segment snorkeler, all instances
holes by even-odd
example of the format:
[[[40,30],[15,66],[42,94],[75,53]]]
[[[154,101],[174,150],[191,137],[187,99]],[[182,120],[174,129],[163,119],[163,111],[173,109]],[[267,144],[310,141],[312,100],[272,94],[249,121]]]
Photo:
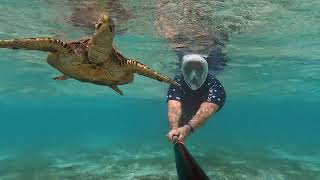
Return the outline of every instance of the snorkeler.
[[[212,1],[208,1],[206,5],[189,0],[181,1],[169,0],[160,2],[157,6],[158,13],[158,17],[155,22],[155,28],[158,34],[165,37],[171,47],[176,54],[178,58],[180,66],[179,73],[174,78],[182,87],[170,86],[167,93],[168,113],[168,118],[170,130],[167,136],[171,142],[173,135],[177,135],[182,142],[189,134],[197,129],[204,124],[206,120],[223,107],[226,99],[226,94],[224,88],[220,82],[215,76],[223,70],[226,64],[227,59],[223,51],[225,46],[224,44],[228,39],[228,33],[217,27],[212,26],[209,22],[211,17],[204,13],[208,5],[212,4]]]
[[[183,57],[181,64],[181,73],[175,76],[175,80],[182,85],[180,86],[170,85],[167,96],[168,108],[168,119],[170,130],[167,136],[170,141],[173,141],[173,136],[178,136],[179,141],[184,141],[186,137],[196,130],[205,123],[207,119],[220,110],[224,105],[226,98],[226,94],[224,88],[218,79],[208,72],[208,65],[206,60],[198,54],[188,54]]]

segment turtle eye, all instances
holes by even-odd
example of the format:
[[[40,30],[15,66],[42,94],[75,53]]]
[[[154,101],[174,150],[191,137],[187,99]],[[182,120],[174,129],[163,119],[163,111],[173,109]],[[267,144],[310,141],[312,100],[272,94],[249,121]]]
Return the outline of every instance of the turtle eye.
[[[102,23],[99,23],[96,28],[97,29],[99,29],[101,27]]]

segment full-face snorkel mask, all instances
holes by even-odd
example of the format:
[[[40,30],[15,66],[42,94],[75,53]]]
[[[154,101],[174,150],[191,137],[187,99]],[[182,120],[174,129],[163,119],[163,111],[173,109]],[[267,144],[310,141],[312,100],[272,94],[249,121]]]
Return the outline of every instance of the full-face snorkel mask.
[[[206,79],[208,74],[208,66],[207,62],[204,58],[197,54],[192,54],[188,55],[185,55],[182,60],[181,70],[185,81],[189,87],[193,90],[197,90],[198,89],[202,86]]]

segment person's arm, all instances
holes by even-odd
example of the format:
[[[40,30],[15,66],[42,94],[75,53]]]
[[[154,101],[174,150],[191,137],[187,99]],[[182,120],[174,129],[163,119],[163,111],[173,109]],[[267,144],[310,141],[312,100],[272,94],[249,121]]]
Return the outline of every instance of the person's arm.
[[[173,112],[172,112],[174,116],[172,117],[172,121],[171,121],[173,128],[174,129],[171,129],[167,135],[168,139],[172,142],[173,140],[173,136],[177,136],[178,140],[182,142],[183,142],[188,135],[190,135],[193,130],[203,124],[212,114],[218,110],[218,105],[215,104],[210,102],[203,102],[200,107],[198,111],[195,116],[191,119],[189,123],[181,127],[175,128],[175,126],[178,125],[174,123],[176,122],[174,118],[176,117],[177,113]],[[169,122],[170,124],[170,119]]]
[[[217,79],[210,75],[209,77],[210,81],[209,82],[210,86],[206,100],[206,101],[201,104],[199,109],[194,117],[190,120],[188,124],[191,126],[190,128],[196,129],[203,125],[207,120],[211,116],[221,108],[224,104],[226,98],[226,94],[224,89],[221,83]]]
[[[200,106],[200,107],[197,112],[193,117],[188,123],[192,128],[194,130],[198,128],[206,122],[209,117],[213,115],[219,108],[220,107],[216,104],[209,102],[203,102]]]
[[[181,102],[179,101],[173,100],[169,100],[168,103],[168,121],[170,129],[173,129],[178,128],[179,122],[181,115],[182,112],[181,107]]]
[[[182,102],[181,104],[182,96],[182,87],[180,86],[170,85],[167,95],[168,111],[168,121],[170,129],[167,135],[167,136],[170,141],[172,140],[172,136],[177,134],[176,130],[179,129],[179,123],[182,113]],[[174,79],[175,81],[180,82],[182,77],[178,75]]]

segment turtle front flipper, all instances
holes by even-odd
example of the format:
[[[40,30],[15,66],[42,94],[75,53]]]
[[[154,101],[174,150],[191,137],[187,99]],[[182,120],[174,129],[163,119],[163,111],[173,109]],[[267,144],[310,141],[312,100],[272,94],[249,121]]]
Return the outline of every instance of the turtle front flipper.
[[[124,95],[122,91],[119,89],[117,85],[110,85],[109,87],[111,88],[115,91],[121,95]]]
[[[129,59],[127,59],[126,61],[125,59],[125,64],[134,72],[147,77],[157,80],[161,82],[163,82],[171,84],[180,86],[180,84],[173,80],[165,76],[158,73],[147,66],[137,61]]]
[[[70,45],[66,42],[57,39],[49,38],[29,38],[25,39],[20,39],[4,40],[0,40],[0,48],[18,49],[35,50],[43,51],[48,52],[57,52],[66,53],[70,53],[74,52]]]

